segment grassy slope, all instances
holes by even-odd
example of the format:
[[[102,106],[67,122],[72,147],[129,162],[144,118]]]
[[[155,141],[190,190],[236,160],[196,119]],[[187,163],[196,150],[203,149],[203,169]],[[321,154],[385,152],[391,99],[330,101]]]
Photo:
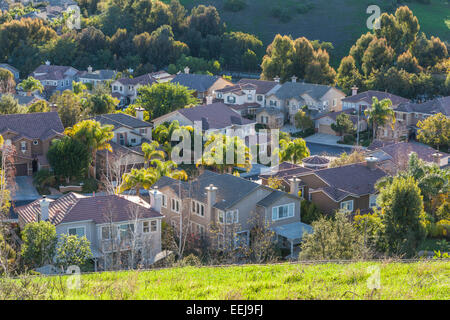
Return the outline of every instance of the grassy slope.
[[[369,4],[379,4],[383,12],[387,0],[314,0],[315,7],[309,12],[305,14],[293,13],[291,21],[284,23],[270,16],[270,9],[277,4],[291,8],[301,0],[247,0],[248,8],[236,13],[223,11],[223,0],[180,0],[189,9],[195,5],[204,4],[211,4],[217,7],[230,30],[237,30],[255,34],[267,45],[271,42],[277,33],[292,35],[294,38],[304,36],[312,40],[317,39],[332,42],[335,47],[333,61],[334,66],[339,63],[340,58],[348,54],[348,50],[360,35],[368,31],[366,24],[367,15],[366,10]],[[433,5],[424,5],[412,2],[408,4],[419,19],[422,29],[426,34],[438,36],[443,40],[450,41],[450,15],[448,14],[450,7],[448,0],[433,0]]]
[[[376,264],[367,262],[344,265],[334,264],[245,266],[218,268],[200,268],[189,267],[140,272],[112,272],[82,276],[81,289],[69,292],[61,296],[54,290],[51,299],[221,299],[366,299],[371,297],[375,299],[450,299],[450,262],[440,262],[423,262],[410,264],[390,263],[377,263],[381,268],[381,289],[373,294],[366,284],[369,276],[368,267]],[[47,282],[49,288],[60,287],[60,278],[40,278],[40,281]]]

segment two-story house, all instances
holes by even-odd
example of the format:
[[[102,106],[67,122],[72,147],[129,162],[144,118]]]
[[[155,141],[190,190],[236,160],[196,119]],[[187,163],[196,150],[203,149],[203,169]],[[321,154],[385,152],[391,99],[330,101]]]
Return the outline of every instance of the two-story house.
[[[332,124],[336,125],[336,120],[339,115],[343,113],[348,115],[350,120],[354,124],[354,129],[360,132],[367,130],[368,124],[366,118],[363,114],[358,115],[355,109],[344,109],[346,110],[328,112],[320,115],[314,119],[315,127],[315,132],[327,134],[332,135],[340,135],[332,129]]]
[[[346,96],[343,92],[336,88],[331,86],[305,83],[301,83],[297,82],[297,79],[294,75],[291,82],[286,82],[280,85],[280,87],[275,90],[272,89],[266,96],[266,107],[274,108],[277,109],[284,114],[284,121],[295,125],[295,115],[305,104],[309,109],[318,113],[343,110],[341,100]]]
[[[31,175],[35,172],[43,168],[49,168],[49,164],[46,155],[53,139],[61,137],[64,131],[64,128],[57,112],[47,112],[45,113],[16,114],[0,115],[0,133],[3,137],[5,142],[5,146],[13,145],[16,149],[15,156],[15,162],[16,176],[20,176]]]
[[[61,92],[67,89],[72,90],[72,82],[77,80],[77,75],[79,72],[78,70],[72,67],[68,66],[62,66],[52,65],[47,60],[45,64],[40,66],[32,72],[31,76],[36,79],[40,81],[44,88],[43,95],[48,98],[56,91],[60,91]]]
[[[117,80],[112,82],[111,86],[112,92],[112,96],[120,100],[120,106],[124,106],[133,103],[137,99],[139,87],[149,85],[156,83],[167,82],[171,80],[173,76],[164,71],[160,71],[142,75],[134,78],[126,77]]]
[[[254,226],[255,218],[261,219],[271,228],[293,249],[293,245],[299,243],[305,232],[311,232],[311,228],[301,222],[300,209],[300,198],[296,195],[278,191],[245,179],[228,174],[220,174],[206,170],[194,180],[186,182],[177,180],[167,177],[162,177],[152,188],[162,194],[161,211],[166,222],[179,232],[180,226],[189,227],[192,234],[205,240],[214,247],[221,247],[234,241],[241,243],[248,244],[251,240],[250,234]]]
[[[358,88],[353,86],[352,91],[352,95],[342,99],[342,109],[345,110],[350,109],[359,110],[363,111],[371,107],[373,102],[373,97],[375,97],[380,101],[384,99],[389,99],[392,103],[392,108],[395,109],[399,104],[408,102],[410,100],[387,92],[383,92],[374,90],[369,90],[358,94]]]
[[[93,71],[93,67],[89,66],[86,71],[80,71],[77,76],[77,81],[80,82],[87,84],[91,84],[93,86],[106,83],[108,81],[114,80],[117,74],[117,72],[113,70],[102,69],[100,70]]]
[[[18,215],[21,229],[28,223],[39,221],[48,221],[56,226],[56,232],[58,236],[63,234],[74,235],[81,237],[85,236],[90,243],[96,269],[108,269],[111,263],[111,256],[116,253],[121,253],[129,263],[132,250],[135,257],[143,257],[140,261],[133,262],[148,265],[153,263],[156,255],[161,252],[161,221],[163,217],[157,202],[152,206],[137,196],[120,195],[86,196],[70,192],[55,200],[44,197],[24,206],[15,208]]]

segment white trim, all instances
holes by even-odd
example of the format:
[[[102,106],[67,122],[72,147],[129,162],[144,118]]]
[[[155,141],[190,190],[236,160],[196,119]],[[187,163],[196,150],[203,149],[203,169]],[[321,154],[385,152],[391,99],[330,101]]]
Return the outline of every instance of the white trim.
[[[272,221],[277,221],[287,219],[295,216],[295,202],[291,202],[293,203],[289,203],[277,206],[272,207],[271,218],[272,216]],[[284,208],[287,207],[287,215],[283,217],[280,218],[279,213],[279,208]],[[276,217],[274,216],[277,215]]]

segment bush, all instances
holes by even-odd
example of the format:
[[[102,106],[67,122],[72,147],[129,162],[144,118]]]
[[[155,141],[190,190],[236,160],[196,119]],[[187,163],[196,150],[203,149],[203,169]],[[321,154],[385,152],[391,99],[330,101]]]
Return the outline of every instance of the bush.
[[[307,224],[311,224],[314,221],[318,220],[322,215],[322,214],[314,203],[310,202],[307,200],[302,200],[301,203],[301,221]]]
[[[247,5],[245,0],[226,0],[224,4],[224,9],[229,11],[236,12],[243,10]]]
[[[271,16],[278,19],[281,22],[285,23],[289,22],[292,18],[290,10],[287,8],[276,6],[277,7],[273,7],[270,11]]]
[[[83,184],[82,188],[82,192],[87,193],[91,193],[97,191],[98,187],[98,183],[96,179],[92,178],[87,178],[82,181]]]

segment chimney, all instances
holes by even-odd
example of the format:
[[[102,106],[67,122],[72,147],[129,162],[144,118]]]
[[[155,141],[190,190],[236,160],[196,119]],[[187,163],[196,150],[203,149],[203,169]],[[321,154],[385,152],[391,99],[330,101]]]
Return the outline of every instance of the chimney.
[[[51,64],[50,61],[46,60],[48,61],[45,61],[45,65],[49,66]]]
[[[297,78],[298,79],[294,74],[291,78],[291,79],[293,83],[297,82]]]
[[[40,203],[40,217],[38,217],[38,221],[44,221],[48,220],[49,216],[49,207],[50,201],[48,201],[48,200],[45,195],[44,195],[42,199],[39,203]]]
[[[278,83],[280,82],[280,78],[281,77],[277,76],[276,77],[275,76],[273,80]]]
[[[433,160],[434,163],[440,167],[441,165],[441,160],[442,154],[438,152],[432,154]]]
[[[293,178],[289,179],[290,185],[290,193],[296,196],[300,196],[298,195],[299,189],[299,184],[301,180],[297,177],[294,176]]]
[[[184,69],[184,73],[187,74],[189,74],[190,70],[190,69],[187,65]]]
[[[144,109],[140,107],[136,107],[135,109],[136,113],[136,118],[143,121],[144,119]]]
[[[216,199],[217,187],[216,187],[212,184],[209,185],[209,186],[205,188],[207,192],[207,208],[206,210],[209,217],[212,221],[215,221],[213,215],[212,217],[213,210],[213,206],[216,202]]]
[[[371,170],[372,170],[376,169],[376,165],[378,161],[378,159],[377,158],[373,156],[370,156],[365,158],[367,167]]]
[[[209,105],[213,103],[213,96],[209,95],[207,96],[206,97],[206,105]]]
[[[88,73],[92,73],[93,72],[93,68],[90,66],[89,65],[87,69]]]
[[[162,194],[158,189],[156,185],[152,191],[150,191],[150,204],[152,209],[158,212],[161,212],[162,200]]]
[[[352,92],[352,96],[357,95],[358,91],[359,88],[355,86],[354,86],[351,88]]]

